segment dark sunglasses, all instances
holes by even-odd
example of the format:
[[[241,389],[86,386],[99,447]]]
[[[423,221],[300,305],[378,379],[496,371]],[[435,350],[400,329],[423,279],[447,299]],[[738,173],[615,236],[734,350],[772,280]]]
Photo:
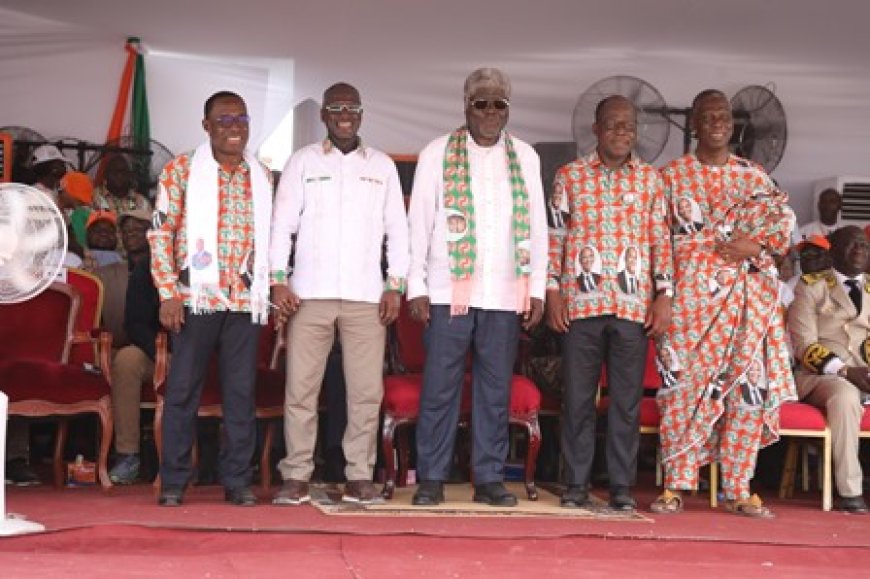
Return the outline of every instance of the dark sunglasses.
[[[214,121],[219,127],[227,129],[234,126],[247,127],[250,121],[250,116],[246,114],[234,115],[227,115],[229,114],[216,117]]]
[[[352,114],[358,114],[362,113],[363,109],[362,105],[350,104],[334,104],[332,105],[326,105],[322,108],[326,111],[331,114],[340,114],[346,112]]]
[[[494,108],[495,110],[502,111],[509,108],[510,102],[506,99],[494,99],[490,100],[484,99],[476,99],[469,102],[474,109],[481,110],[481,111],[490,108]]]

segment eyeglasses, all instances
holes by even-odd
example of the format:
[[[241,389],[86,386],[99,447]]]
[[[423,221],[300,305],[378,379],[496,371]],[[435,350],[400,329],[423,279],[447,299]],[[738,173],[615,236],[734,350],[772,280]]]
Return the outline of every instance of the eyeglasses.
[[[363,108],[362,105],[354,104],[333,104],[331,105],[324,105],[323,108],[325,111],[331,114],[339,114],[347,112],[351,114],[359,114],[363,112]]]
[[[216,117],[214,121],[219,127],[228,129],[234,126],[247,127],[250,121],[250,116],[246,114],[234,115],[229,115],[227,114]]]
[[[491,108],[499,111],[503,111],[509,108],[510,102],[506,99],[475,99],[470,101],[471,106],[476,109],[482,111]]]

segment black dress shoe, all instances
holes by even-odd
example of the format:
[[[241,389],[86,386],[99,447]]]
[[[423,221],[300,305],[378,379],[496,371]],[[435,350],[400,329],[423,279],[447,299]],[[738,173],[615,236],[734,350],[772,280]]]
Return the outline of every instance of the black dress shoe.
[[[479,485],[475,485],[475,490],[473,500],[475,502],[487,504],[492,506],[507,507],[512,507],[518,504],[517,498],[513,493],[509,492],[501,482],[495,482]]]
[[[184,490],[183,487],[163,487],[160,492],[157,505],[162,506],[176,507],[182,505],[183,501]]]
[[[444,502],[443,483],[439,481],[421,481],[412,499],[412,504],[416,506],[434,506]]]
[[[615,487],[610,490],[610,496],[609,505],[613,510],[626,512],[635,510],[637,506],[627,487]]]
[[[589,505],[588,485],[584,485],[572,484],[574,485],[569,485],[560,498],[560,506],[568,508],[581,508]]]
[[[839,510],[853,514],[868,514],[868,506],[861,495],[853,497],[841,497],[838,506]]]
[[[257,501],[256,497],[249,487],[238,487],[234,488],[229,488],[225,490],[225,501],[237,506],[252,506],[256,505]]]

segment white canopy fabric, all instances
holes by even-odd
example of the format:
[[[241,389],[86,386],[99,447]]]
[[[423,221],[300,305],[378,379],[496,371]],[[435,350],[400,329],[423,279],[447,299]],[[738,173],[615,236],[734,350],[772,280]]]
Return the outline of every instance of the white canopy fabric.
[[[700,0],[612,0],[592,3],[573,0],[531,0],[409,2],[405,0],[353,1],[212,0],[208,2],[101,0],[0,0],[0,125],[27,125],[48,136],[72,136],[99,141],[106,132],[124,59],[123,42],[128,35],[138,36],[150,51],[146,60],[153,137],[177,152],[193,146],[202,138],[200,123],[202,101],[216,89],[236,90],[246,97],[254,119],[252,142],[260,142],[293,106],[308,99],[319,101],[323,88],[342,79],[360,88],[365,108],[362,135],[368,143],[392,153],[416,153],[431,139],[462,123],[461,86],[466,75],[478,66],[498,66],[514,81],[510,129],[527,142],[571,141],[571,117],[578,95],[600,78],[618,74],[637,76],[656,86],[670,106],[685,107],[699,90],[714,86],[731,94],[750,84],[769,85],[783,102],[789,123],[789,143],[774,176],[790,194],[801,222],[813,218],[812,184],[832,175],[866,175],[870,135],[870,37],[866,34],[870,5],[862,1],[744,0],[716,3]],[[659,163],[682,153],[682,132],[674,127]],[[298,121],[316,133],[317,119],[303,118]]]

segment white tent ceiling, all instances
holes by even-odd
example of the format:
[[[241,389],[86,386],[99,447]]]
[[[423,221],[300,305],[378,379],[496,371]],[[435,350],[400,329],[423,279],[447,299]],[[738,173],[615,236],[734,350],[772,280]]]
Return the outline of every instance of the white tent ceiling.
[[[571,113],[578,94],[598,79],[618,73],[641,77],[657,87],[670,106],[686,106],[697,91],[714,85],[731,93],[748,84],[771,84],[783,102],[789,118],[790,143],[776,176],[799,195],[795,206],[808,218],[810,183],[828,175],[870,173],[866,163],[870,140],[870,4],[861,0],[732,0],[723,3],[704,0],[612,0],[597,2],[570,0],[440,0],[432,2],[335,0],[180,1],[176,0],[0,0],[0,7],[59,23],[54,33],[120,46],[127,35],[139,36],[150,51],[237,62],[247,58],[292,62],[293,86],[291,105],[318,96],[327,85],[343,79],[359,86],[367,110],[362,133],[369,142],[394,153],[415,153],[428,140],[461,122],[461,84],[466,74],[479,65],[501,66],[515,81],[511,128],[529,142],[570,140]],[[7,62],[17,52],[16,37],[0,19],[0,80],[8,80]],[[672,134],[663,158],[680,152],[680,135]],[[109,86],[116,84],[118,72],[111,72]],[[113,102],[114,94],[94,98]],[[0,110],[0,125],[8,121]]]

